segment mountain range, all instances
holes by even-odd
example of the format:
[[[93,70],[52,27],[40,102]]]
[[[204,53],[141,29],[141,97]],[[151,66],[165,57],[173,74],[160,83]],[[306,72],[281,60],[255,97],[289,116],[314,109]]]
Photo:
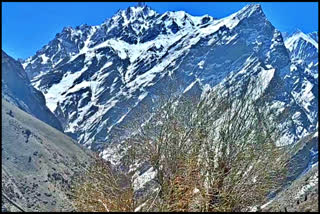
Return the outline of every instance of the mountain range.
[[[192,87],[199,96],[206,86],[213,88],[228,77],[236,75],[239,83],[245,76],[259,75],[263,83],[256,90],[267,90],[271,97],[268,103],[272,109],[280,113],[289,108],[291,123],[285,121],[280,124],[283,128],[283,136],[280,141],[284,144],[290,144],[316,129],[318,118],[318,61],[317,32],[307,35],[299,31],[290,36],[284,41],[281,33],[269,22],[260,5],[252,4],[225,18],[215,19],[207,15],[199,17],[192,16],[183,11],[158,13],[147,6],[138,6],[119,11],[100,25],[94,26],[82,25],[75,28],[67,27],[34,55],[23,61],[22,64],[33,86],[44,94],[47,106],[59,120],[65,132],[93,150],[102,152],[117,127],[126,123],[146,104],[152,106],[162,93],[169,93],[168,86],[175,85],[170,93],[187,93]]]
[[[166,96],[174,95],[205,100],[207,94],[222,91],[221,96],[226,93],[235,98],[244,93],[244,89],[250,89],[252,99],[274,116],[273,120],[280,133],[276,143],[280,146],[296,145],[297,149],[292,158],[293,171],[289,180],[300,178],[317,164],[318,147],[315,143],[317,139],[318,123],[318,32],[306,34],[299,30],[291,34],[277,30],[267,18],[259,4],[251,4],[225,18],[217,19],[208,15],[200,16],[193,16],[183,11],[167,12],[160,14],[144,4],[119,11],[100,25],[93,26],[83,25],[75,27],[66,27],[32,56],[24,60],[15,60],[2,51],[2,98],[37,118],[70,136],[80,144],[98,153],[105,159],[116,165],[120,163],[121,158],[117,155],[122,139],[130,135],[122,128],[132,121],[138,121],[140,125],[145,122],[140,116],[146,108],[153,110]],[[141,179],[148,170],[143,170],[136,179]],[[150,179],[141,183],[146,184]]]

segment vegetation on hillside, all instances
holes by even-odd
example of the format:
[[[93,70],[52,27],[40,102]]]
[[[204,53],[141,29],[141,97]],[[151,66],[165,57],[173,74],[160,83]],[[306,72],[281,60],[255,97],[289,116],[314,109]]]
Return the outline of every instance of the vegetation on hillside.
[[[243,93],[237,97],[231,99],[230,93],[222,94],[218,90],[207,94],[206,98],[198,102],[189,97],[173,96],[167,98],[158,103],[157,111],[150,111],[146,107],[142,114],[137,116],[138,122],[133,121],[124,127],[129,132],[133,134],[122,142],[127,150],[124,163],[129,167],[138,163],[149,163],[157,173],[155,179],[158,186],[155,193],[150,195],[147,201],[135,201],[132,178],[128,175],[113,174],[110,167],[100,162],[87,173],[86,178],[75,187],[75,208],[80,211],[134,211],[139,205],[143,204],[142,211],[245,211],[256,205],[266,202],[269,194],[277,189],[285,177],[287,154],[282,148],[275,145],[278,135],[274,124],[263,110],[260,99],[253,99],[252,93]],[[121,180],[120,177],[125,177],[125,186]],[[140,122],[142,118],[146,121],[142,126]]]

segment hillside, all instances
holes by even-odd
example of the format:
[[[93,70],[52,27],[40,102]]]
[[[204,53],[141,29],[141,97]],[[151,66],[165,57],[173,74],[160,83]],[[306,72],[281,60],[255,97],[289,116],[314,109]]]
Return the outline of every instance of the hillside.
[[[2,99],[2,192],[26,211],[71,211],[72,207],[68,198],[69,187],[73,176],[79,173],[83,173],[93,160],[91,152],[87,151],[82,148],[73,140],[56,129],[46,124]],[[8,210],[17,211],[6,199],[2,198],[4,202],[2,208],[6,207]]]

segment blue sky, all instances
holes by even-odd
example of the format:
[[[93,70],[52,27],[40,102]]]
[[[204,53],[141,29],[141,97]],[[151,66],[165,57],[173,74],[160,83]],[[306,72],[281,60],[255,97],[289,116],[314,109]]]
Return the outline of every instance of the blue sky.
[[[105,19],[109,18],[120,9],[126,9],[127,7],[136,5],[138,3],[132,2],[48,2],[2,2],[2,49],[15,58],[26,58],[32,55],[43,46],[53,39],[57,33],[61,32],[62,28],[66,26],[70,26],[75,27],[82,24],[95,25],[101,24]],[[291,32],[298,28],[304,32],[309,33],[309,32],[318,31],[318,2],[261,2],[261,6],[267,17],[274,26],[281,31]],[[229,15],[239,10],[249,3],[233,2],[146,2],[150,7],[160,13],[168,11],[174,11],[183,10],[192,15],[199,16],[207,14],[216,18],[221,18]]]

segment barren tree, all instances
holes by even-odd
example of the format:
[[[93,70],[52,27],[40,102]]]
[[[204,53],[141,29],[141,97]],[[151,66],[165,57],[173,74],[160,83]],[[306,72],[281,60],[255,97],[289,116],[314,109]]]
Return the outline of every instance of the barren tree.
[[[146,123],[142,125],[131,122],[128,126],[135,130],[135,134],[128,138],[125,142],[129,150],[128,159],[132,161],[145,161],[151,164],[157,172],[157,179],[161,188],[158,202],[156,209],[163,211],[188,211],[196,203],[200,205],[196,209],[203,211],[240,211],[252,206],[263,202],[267,198],[267,194],[274,190],[280,185],[285,173],[286,154],[281,147],[276,147],[275,142],[278,136],[276,125],[271,122],[264,113],[263,104],[263,92],[255,99],[254,83],[251,79],[236,96],[226,84],[221,88],[217,87],[198,103],[194,103],[182,96],[171,97],[163,102],[155,112],[149,112],[149,117]],[[198,202],[192,200],[194,189],[200,194]]]
[[[121,159],[128,170],[134,165],[148,163],[154,168],[159,189],[144,202],[144,211],[247,211],[250,207],[263,203],[268,199],[268,195],[279,187],[286,173],[287,152],[275,144],[279,136],[277,125],[270,119],[272,115],[267,115],[264,90],[256,91],[260,83],[251,78],[238,87],[231,87],[233,79],[228,79],[208,92],[198,101],[181,93],[175,93],[180,90],[175,88],[162,96],[160,92],[153,106],[147,103],[140,106],[141,111],[136,112],[131,121],[119,127],[120,133],[130,133],[127,135],[118,137],[127,154]],[[76,188],[76,193],[81,196],[77,200],[76,205],[80,210],[113,211],[135,210],[142,202],[136,202],[132,180],[125,175],[128,184],[125,188],[110,174],[111,170],[101,170],[99,163],[88,175],[89,179]],[[99,205],[99,209],[94,208],[92,199]],[[95,200],[100,197],[100,201]],[[88,209],[87,204],[91,204]]]

